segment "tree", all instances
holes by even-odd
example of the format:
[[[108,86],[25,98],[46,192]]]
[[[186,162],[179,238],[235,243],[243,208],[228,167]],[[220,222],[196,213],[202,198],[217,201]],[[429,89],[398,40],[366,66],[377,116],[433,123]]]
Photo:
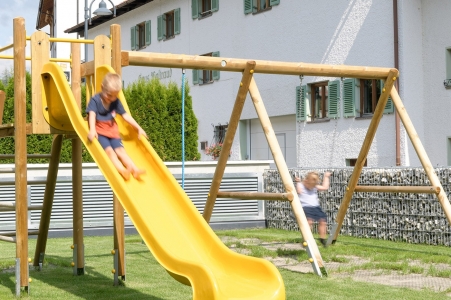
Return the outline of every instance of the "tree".
[[[147,133],[151,144],[159,156],[165,161],[177,161],[182,159],[181,129],[181,89],[174,83],[164,86],[156,77],[149,81],[141,78],[137,82],[130,84],[124,91],[131,113],[135,119]],[[185,156],[187,160],[198,160],[201,156],[197,150],[197,120],[192,109],[192,101],[188,87],[185,90]]]

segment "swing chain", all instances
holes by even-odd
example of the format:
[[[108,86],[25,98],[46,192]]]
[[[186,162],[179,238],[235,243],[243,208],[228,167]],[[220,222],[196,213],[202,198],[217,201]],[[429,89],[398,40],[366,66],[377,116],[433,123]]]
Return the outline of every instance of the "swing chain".
[[[299,75],[300,81],[300,87],[302,90],[302,83],[304,75]]]

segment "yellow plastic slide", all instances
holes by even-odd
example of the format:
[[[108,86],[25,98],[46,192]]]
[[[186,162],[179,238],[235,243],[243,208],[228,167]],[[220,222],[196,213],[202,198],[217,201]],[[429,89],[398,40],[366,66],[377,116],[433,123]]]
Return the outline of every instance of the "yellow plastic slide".
[[[76,131],[125,209],[140,235],[158,262],[177,280],[192,287],[194,299],[208,300],[217,299],[285,299],[285,288],[280,274],[274,265],[268,261],[235,253],[226,247],[207,224],[191,201],[145,138],[138,140],[136,131],[118,116],[117,120],[126,150],[138,166],[146,170],[141,181],[132,178],[125,182],[114,167],[97,140],[92,143],[87,142],[88,128],[87,122],[82,118],[64,74],[56,63],[46,63],[42,69],[43,107],[47,108],[44,114],[52,127]],[[96,71],[97,77],[113,69],[106,65]],[[119,97],[127,111],[128,107],[121,91]]]

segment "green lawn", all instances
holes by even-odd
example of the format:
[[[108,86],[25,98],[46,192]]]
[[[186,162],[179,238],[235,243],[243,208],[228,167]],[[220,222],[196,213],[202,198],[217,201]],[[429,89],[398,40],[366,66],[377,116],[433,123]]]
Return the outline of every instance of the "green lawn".
[[[71,238],[48,239],[45,265],[41,272],[30,269],[30,296],[22,295],[23,298],[38,299],[166,299],[192,299],[191,288],[177,282],[158,264],[138,236],[126,236],[126,280],[121,286],[113,287],[113,257],[111,253],[114,238],[108,237],[85,237],[85,276],[73,276],[70,264],[72,260]],[[429,290],[415,290],[404,288],[395,288],[386,285],[354,281],[349,277],[339,275],[360,270],[396,271],[403,275],[410,273],[449,278],[449,274],[441,273],[440,268],[431,268],[434,264],[451,265],[451,249],[444,247],[417,245],[376,240],[340,237],[335,245],[327,248],[319,247],[325,263],[337,261],[346,265],[347,256],[364,257],[369,261],[363,265],[329,271],[328,278],[320,278],[312,274],[304,274],[280,269],[286,287],[287,299],[448,299],[446,291],[436,292]],[[2,242],[0,248],[0,299],[15,299],[15,278],[14,271],[15,245]],[[251,229],[249,230],[217,231],[218,236],[235,237],[239,239],[257,238],[262,241],[300,243],[300,233],[269,229]],[[248,245],[239,242],[240,247],[249,249],[249,255],[264,257],[293,257],[303,263],[307,258],[304,251],[267,250],[257,245]],[[30,257],[34,256],[35,239],[30,241]],[[408,267],[411,260],[419,261],[417,268]]]

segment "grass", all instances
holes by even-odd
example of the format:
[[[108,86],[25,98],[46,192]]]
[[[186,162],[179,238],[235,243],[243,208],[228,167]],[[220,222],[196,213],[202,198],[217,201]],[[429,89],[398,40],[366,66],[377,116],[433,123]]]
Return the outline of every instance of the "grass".
[[[109,299],[192,299],[191,287],[185,286],[174,280],[155,260],[141,240],[139,236],[126,236],[126,281],[117,287],[113,286],[113,258],[110,253],[114,238],[108,236],[103,237],[85,237],[85,276],[73,276],[70,264],[72,260],[71,238],[48,239],[44,268],[41,272],[30,268],[30,296],[23,294],[21,298],[38,299],[94,299],[98,300]],[[392,272],[403,274],[421,274],[432,276],[449,278],[451,274],[451,254],[450,248],[439,246],[416,245],[368,239],[362,239],[340,236],[335,245],[327,248],[320,247],[321,254],[326,264],[332,262],[344,264],[342,268],[329,272],[329,277],[321,278],[312,274],[305,274],[279,269],[286,287],[287,299],[312,299],[316,298],[333,299],[447,299],[446,291],[436,292],[429,290],[415,290],[353,280],[348,276],[343,276],[344,272],[354,272],[358,270],[372,270],[382,274]],[[278,257],[296,259],[302,263],[308,258],[303,250],[288,250],[281,247],[276,250],[269,250],[262,246],[249,243],[247,239],[257,239],[264,242],[273,242],[277,244],[302,242],[299,233],[272,229],[239,230],[215,231],[220,236],[234,237],[239,240],[225,242],[229,246],[256,257]],[[15,244],[0,243],[0,299],[15,299],[15,279],[14,270]],[[346,266],[355,259],[366,259],[363,263],[355,267]],[[35,240],[31,239],[29,245],[29,256],[34,257]]]

